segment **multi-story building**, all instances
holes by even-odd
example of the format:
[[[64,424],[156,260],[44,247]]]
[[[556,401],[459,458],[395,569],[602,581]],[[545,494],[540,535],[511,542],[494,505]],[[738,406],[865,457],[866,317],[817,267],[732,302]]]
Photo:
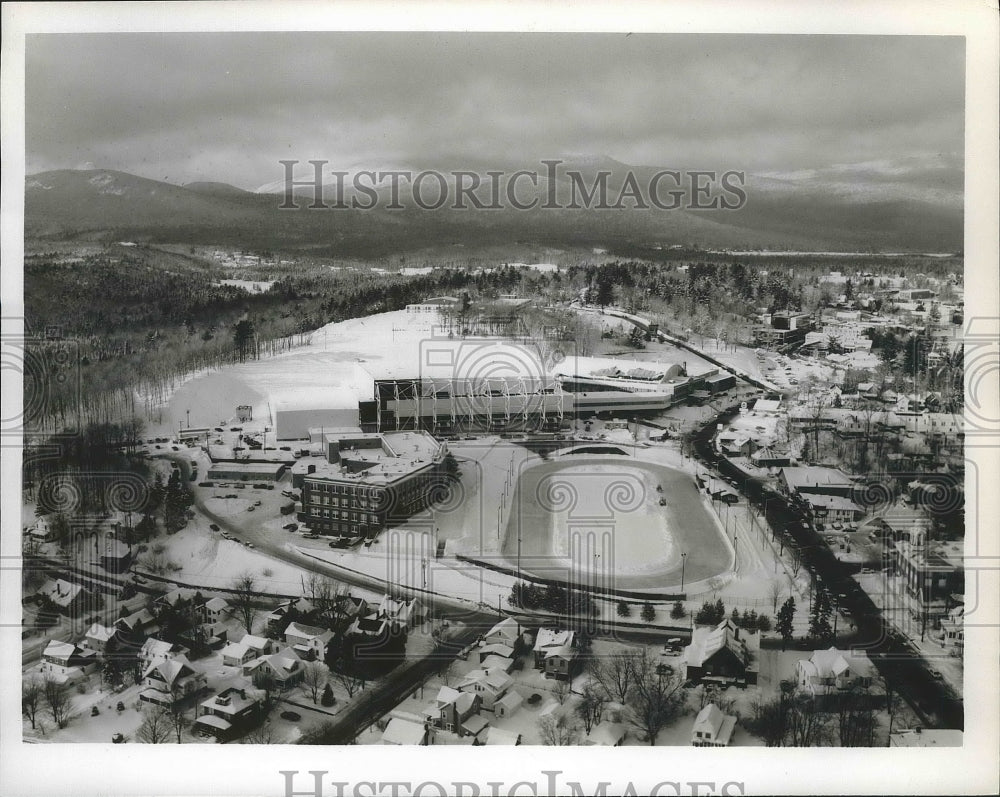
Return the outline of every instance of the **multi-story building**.
[[[804,341],[808,332],[812,331],[814,324],[811,315],[798,311],[785,310],[776,312],[771,315],[769,324],[760,326],[754,329],[754,344],[762,346],[780,346]]]
[[[426,432],[367,433],[358,431],[331,433],[324,436],[325,457],[315,462],[299,461],[301,470],[295,474],[295,485],[301,488],[301,509],[297,518],[317,533],[329,535],[372,538],[385,528],[398,524],[428,506],[435,490],[444,477],[443,461],[448,448]]]
[[[234,687],[230,687],[200,703],[195,727],[198,731],[221,738],[227,738],[251,726],[261,713],[264,695],[260,690]]]
[[[930,541],[926,532],[919,530],[910,534],[910,538],[896,542],[893,561],[896,574],[900,579],[903,593],[904,604],[912,617],[920,622],[922,630],[935,626],[949,617],[949,613],[964,595],[963,547],[961,542]]]

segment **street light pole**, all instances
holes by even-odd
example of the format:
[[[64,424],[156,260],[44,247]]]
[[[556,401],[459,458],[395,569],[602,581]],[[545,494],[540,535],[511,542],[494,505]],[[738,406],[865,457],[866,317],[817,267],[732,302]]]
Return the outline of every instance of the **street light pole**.
[[[682,572],[681,591],[684,592],[685,582],[685,573],[686,559],[687,553],[682,551],[681,555],[682,561]]]

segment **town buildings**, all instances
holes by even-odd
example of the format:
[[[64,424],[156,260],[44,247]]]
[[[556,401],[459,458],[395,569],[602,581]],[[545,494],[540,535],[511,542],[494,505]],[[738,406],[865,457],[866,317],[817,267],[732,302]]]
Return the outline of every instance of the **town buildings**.
[[[301,487],[302,508],[297,518],[317,533],[336,536],[372,538],[387,527],[399,523],[427,506],[444,478],[444,459],[448,448],[423,431],[389,433],[344,432],[325,435],[325,461],[305,464],[304,472],[299,470],[295,485]]]

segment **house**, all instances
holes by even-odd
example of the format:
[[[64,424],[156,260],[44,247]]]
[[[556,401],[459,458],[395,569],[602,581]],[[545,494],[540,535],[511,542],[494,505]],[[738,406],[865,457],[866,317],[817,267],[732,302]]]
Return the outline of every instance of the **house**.
[[[284,691],[292,688],[302,681],[304,674],[304,669],[302,660],[292,648],[287,647],[268,655],[260,657],[248,663],[243,666],[243,674],[251,677],[255,686],[262,687],[272,683],[277,690]]]
[[[102,568],[109,572],[118,574],[127,572],[132,562],[134,554],[132,547],[119,540],[112,538],[107,538],[99,557],[99,562]]]
[[[113,627],[108,627],[99,623],[95,623],[91,625],[84,638],[83,645],[92,650],[99,655],[103,655],[107,649],[108,645],[115,635],[117,630]]]
[[[272,641],[266,638],[250,634],[246,634],[240,641],[226,645],[221,652],[224,664],[230,666],[240,666],[259,657],[269,654],[272,650]]]
[[[315,611],[314,605],[304,598],[291,598],[282,602],[271,612],[266,617],[267,628],[270,633],[277,633],[288,616],[298,617],[307,616]]]
[[[516,690],[510,690],[494,703],[493,708],[494,713],[497,718],[506,718],[514,715],[521,707],[523,700],[522,696]]]
[[[96,652],[86,648],[82,648],[72,643],[53,639],[49,641],[43,651],[39,671],[60,681],[76,680],[97,671],[99,660]]]
[[[46,580],[36,594],[52,602],[60,612],[72,617],[78,616],[86,611],[88,605],[93,601],[93,597],[81,585],[72,583],[60,578]]]
[[[391,627],[404,629],[408,631],[422,624],[426,616],[426,611],[418,599],[414,598],[408,601],[404,599],[396,599],[385,594],[377,610],[377,616],[387,621]]]
[[[52,541],[56,539],[57,533],[47,516],[39,516],[36,521],[28,530],[28,534],[34,541],[42,543]]]
[[[805,509],[807,517],[817,530],[823,530],[824,526],[836,522],[847,524],[853,524],[863,516],[864,510],[849,498],[836,495],[828,495],[805,493],[802,497],[801,504]]]
[[[523,640],[523,630],[519,623],[512,618],[506,618],[490,629],[482,638],[480,644],[484,646],[494,644],[504,645],[516,653]]]
[[[484,655],[479,657],[479,668],[488,672],[495,670],[499,670],[508,674],[513,668],[516,661],[512,658],[495,654]]]
[[[709,703],[698,714],[693,724],[691,738],[691,745],[698,747],[727,747],[730,743],[736,722],[736,717],[724,714],[714,703]]]
[[[462,692],[469,692],[478,695],[482,701],[482,707],[488,710],[493,710],[495,703],[505,695],[514,683],[514,679],[503,670],[497,669],[487,672],[481,669],[469,671],[458,685],[458,690]]]
[[[949,655],[961,657],[964,653],[964,605],[959,605],[951,610],[946,618],[941,620],[942,640],[942,645]]]
[[[473,738],[473,744],[479,744],[479,738],[489,727],[489,723],[486,718],[477,713],[473,713],[461,722],[457,734],[461,738]],[[432,743],[436,744],[438,743],[436,734],[434,735]]]
[[[159,625],[152,613],[148,609],[144,608],[134,613],[121,617],[115,623],[116,628],[122,632],[132,637],[140,637],[154,634],[159,631]]]
[[[462,692],[452,687],[442,686],[439,691],[434,702],[425,708],[423,714],[425,721],[435,728],[446,731],[461,733],[462,726],[469,717],[478,712],[483,700],[479,695],[469,692]]]
[[[154,602],[155,606],[168,607],[175,609],[196,603],[196,596],[199,594],[194,590],[187,588],[177,588],[158,597]]]
[[[260,690],[243,687],[230,687],[199,703],[198,716],[194,724],[195,730],[220,738],[230,738],[253,724],[260,714],[265,698],[264,693]]]
[[[743,432],[730,431],[719,434],[717,438],[718,448],[723,455],[731,457],[748,457],[757,449],[749,435]]]
[[[491,658],[504,659],[509,659],[512,665],[515,655],[514,648],[506,644],[497,642],[489,643],[480,642],[472,651],[472,655],[481,666],[484,661]]]
[[[386,618],[373,614],[364,617],[359,616],[351,623],[347,630],[347,634],[353,636],[360,636],[378,638],[382,638],[390,631],[390,623]]]
[[[521,744],[521,735],[513,731],[505,730],[492,726],[487,729],[484,745],[505,746],[517,746]]]
[[[287,627],[284,634],[284,640],[286,644],[291,646],[299,656],[307,660],[324,660],[326,655],[327,647],[334,637],[333,631],[318,627],[292,622]]]
[[[546,676],[561,679],[570,679],[578,654],[576,647],[575,632],[568,630],[560,630],[541,628],[538,632],[533,650],[534,654],[535,667],[544,670]]]
[[[750,456],[750,460],[753,465],[762,468],[777,468],[790,466],[793,462],[791,455],[787,450],[780,450],[770,446],[766,446],[757,450]]]
[[[222,622],[230,615],[230,608],[228,603],[224,599],[217,597],[213,597],[200,606],[201,623],[213,626]]]
[[[699,626],[693,632],[691,642],[684,650],[684,658],[687,680],[698,682],[732,683],[743,686],[756,684],[759,665],[759,654],[760,644],[759,633],[739,628],[728,617],[715,627]]]
[[[381,745],[428,745],[428,732],[424,725],[420,723],[397,717],[390,720],[382,736]]]
[[[188,653],[188,649],[180,645],[167,642],[154,638],[148,638],[142,646],[138,655],[139,659],[146,668]]]
[[[257,658],[255,652],[248,646],[241,643],[232,642],[223,647],[220,652],[222,657],[222,661],[225,666],[237,666],[241,667],[245,664]]]
[[[873,699],[881,695],[871,690],[876,681],[877,672],[873,664],[862,650],[842,651],[832,646],[828,650],[815,650],[809,659],[800,659],[796,666],[796,679],[799,689],[816,699],[827,699],[856,690],[861,690],[872,695]]]
[[[184,655],[178,655],[177,657],[153,664],[144,671],[142,683],[144,688],[139,696],[140,702],[151,703],[168,707],[179,701],[198,694],[206,688],[206,677],[204,673],[194,668]]]
[[[627,735],[627,724],[620,722],[613,722],[604,720],[593,726],[583,742],[584,746],[595,746],[618,747],[622,745]]]
[[[786,497],[793,500],[799,500],[806,494],[834,495],[851,498],[855,491],[855,481],[840,469],[820,466],[795,466],[781,469],[778,480],[778,486],[781,493]]]

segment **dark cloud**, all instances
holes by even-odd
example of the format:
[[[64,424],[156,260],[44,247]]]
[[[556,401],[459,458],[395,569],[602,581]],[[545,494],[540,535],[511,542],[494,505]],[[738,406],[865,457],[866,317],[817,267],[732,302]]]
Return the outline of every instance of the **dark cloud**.
[[[188,33],[182,34],[50,34],[30,36],[26,47],[28,172],[90,163],[177,182],[214,178],[250,188],[280,177],[278,158],[324,158],[347,167],[358,163],[433,164],[457,167],[531,161],[573,153],[609,156],[628,163],[782,171],[882,159],[962,154],[964,133],[964,43],[957,37],[895,37],[607,34],[489,34]]]

